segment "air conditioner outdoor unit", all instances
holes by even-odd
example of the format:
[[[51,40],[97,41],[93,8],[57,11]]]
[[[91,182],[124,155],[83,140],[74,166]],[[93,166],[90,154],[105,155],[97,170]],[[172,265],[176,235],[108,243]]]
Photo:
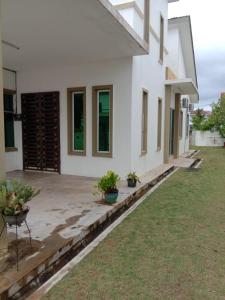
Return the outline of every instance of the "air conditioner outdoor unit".
[[[182,108],[188,108],[188,99],[187,98],[183,98],[182,101]]]
[[[194,109],[194,105],[193,104],[189,104],[189,112],[193,111]]]

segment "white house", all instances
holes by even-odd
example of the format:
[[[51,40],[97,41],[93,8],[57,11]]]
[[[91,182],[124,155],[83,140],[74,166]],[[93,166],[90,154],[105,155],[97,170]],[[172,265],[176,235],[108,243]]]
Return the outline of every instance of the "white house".
[[[167,79],[169,84],[166,88],[168,92],[170,83],[172,87],[172,97],[170,103],[170,114],[176,114],[176,97],[175,93],[181,94],[181,101],[178,100],[177,105],[177,117],[179,120],[177,132],[179,143],[174,146],[174,151],[179,155],[189,150],[190,113],[193,108],[193,104],[199,101],[197,92],[195,93],[198,87],[196,70],[194,48],[192,34],[191,21],[189,15],[184,17],[174,18],[169,20],[168,40],[167,73]],[[170,150],[171,152],[172,145],[170,145]],[[169,135],[172,135],[171,130]],[[172,139],[170,139],[171,143]]]
[[[0,98],[0,176],[9,171],[20,170],[52,171],[67,174],[99,177],[111,168],[123,177],[132,170],[142,174],[164,163],[188,150],[188,118],[187,103],[198,102],[197,82],[190,17],[168,20],[168,3],[176,0],[139,0],[135,1],[121,0],[47,0],[43,1],[31,0],[2,0],[2,49],[4,108],[3,115],[3,97]]]

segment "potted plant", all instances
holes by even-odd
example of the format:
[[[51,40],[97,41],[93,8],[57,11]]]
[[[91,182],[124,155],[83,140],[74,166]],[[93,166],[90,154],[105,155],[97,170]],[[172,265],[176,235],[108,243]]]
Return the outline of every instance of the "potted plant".
[[[105,202],[111,204],[116,202],[118,195],[119,192],[117,188],[117,184],[120,179],[118,175],[112,171],[108,171],[107,174],[102,177],[101,177],[96,186],[98,191],[103,194],[103,199],[104,197]]]
[[[136,172],[132,172],[128,174],[127,179],[128,187],[136,187],[137,182],[141,183],[139,182],[141,182],[139,178],[136,174]]]
[[[16,225],[20,226],[26,219],[27,215],[29,211],[29,207],[25,205],[29,201],[35,196],[37,195],[39,191],[35,190],[30,186],[19,182],[14,180],[13,181],[7,180],[0,183],[0,211],[4,220],[9,226]]]

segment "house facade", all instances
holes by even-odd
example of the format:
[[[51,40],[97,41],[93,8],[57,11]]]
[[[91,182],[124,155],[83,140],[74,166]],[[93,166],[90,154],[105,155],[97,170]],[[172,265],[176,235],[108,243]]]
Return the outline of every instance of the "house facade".
[[[170,84],[166,85],[166,92],[171,95],[170,106],[170,113],[177,117],[177,128],[175,125],[175,131],[174,135],[175,141],[174,152],[178,156],[189,150],[190,138],[190,126],[191,112],[195,103],[199,102],[198,93],[195,92],[198,86],[195,62],[195,58],[190,16],[176,18],[169,19],[168,24],[168,51],[167,62],[166,81]],[[172,147],[170,144],[170,152]],[[169,91],[171,86],[173,88]],[[170,139],[171,143],[172,139]]]
[[[198,101],[197,81],[190,21],[188,17],[168,20],[168,2],[176,2],[165,0],[139,0],[135,1],[111,0],[68,0],[64,1],[54,0],[39,1],[35,0],[2,0],[2,54],[2,94],[0,100],[0,176],[3,177],[6,172],[17,170],[51,171],[66,174],[95,177],[101,176],[109,169],[116,171],[123,178],[131,171],[137,171],[140,175],[164,163],[188,150],[188,104]]]

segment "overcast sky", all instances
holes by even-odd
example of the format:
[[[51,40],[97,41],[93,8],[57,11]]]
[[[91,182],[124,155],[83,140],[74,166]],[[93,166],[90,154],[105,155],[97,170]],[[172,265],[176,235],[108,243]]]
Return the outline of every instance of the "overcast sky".
[[[169,4],[169,18],[187,15],[191,16],[193,35],[195,52],[200,99],[199,107],[207,109],[212,102],[218,100],[221,92],[225,90],[225,0],[179,0],[181,1]]]

